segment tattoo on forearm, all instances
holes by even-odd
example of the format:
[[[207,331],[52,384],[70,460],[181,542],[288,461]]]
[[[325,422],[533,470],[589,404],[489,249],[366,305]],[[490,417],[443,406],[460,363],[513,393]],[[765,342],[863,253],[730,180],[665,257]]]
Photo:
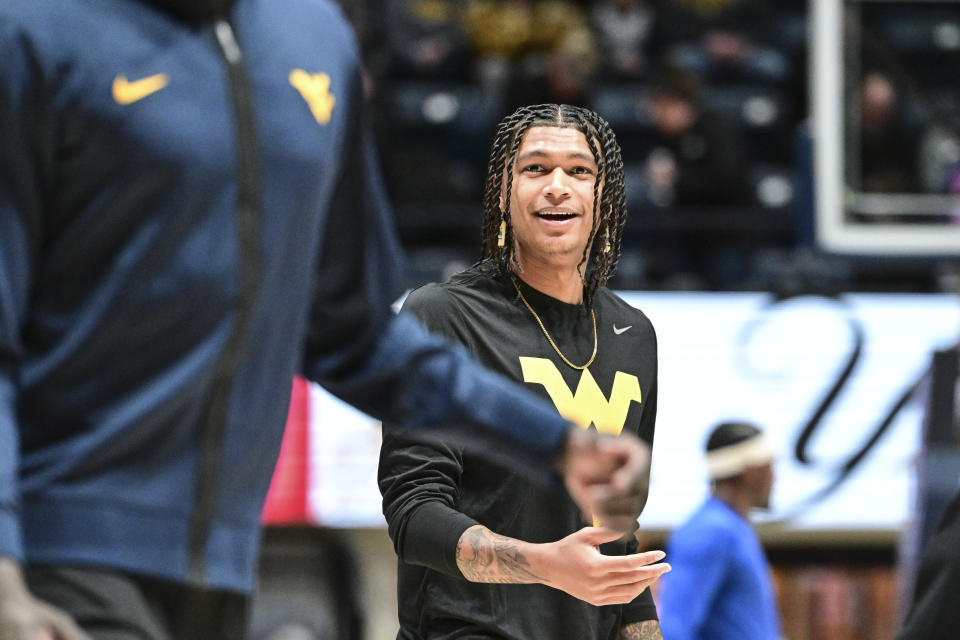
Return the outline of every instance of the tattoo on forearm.
[[[458,543],[456,551],[457,564],[466,579],[472,582],[487,583],[516,584],[546,582],[544,578],[533,573],[530,569],[529,563],[519,549],[519,541],[493,533],[482,527],[474,527],[464,533]]]
[[[658,621],[651,620],[629,624],[621,628],[620,636],[620,640],[663,640]]]

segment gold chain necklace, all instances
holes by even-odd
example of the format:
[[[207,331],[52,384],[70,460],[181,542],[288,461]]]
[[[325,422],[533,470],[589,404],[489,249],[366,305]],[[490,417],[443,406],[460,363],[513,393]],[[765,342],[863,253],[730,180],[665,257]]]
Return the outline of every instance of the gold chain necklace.
[[[594,342],[592,354],[587,362],[580,366],[574,364],[564,356],[548,332],[538,315],[523,295],[517,283],[515,278],[511,275],[511,281],[521,300],[526,307],[530,312],[550,344],[562,360],[569,366],[577,370],[585,370],[592,364],[597,354],[598,346],[595,313],[591,308],[591,316],[593,328],[593,338]]]

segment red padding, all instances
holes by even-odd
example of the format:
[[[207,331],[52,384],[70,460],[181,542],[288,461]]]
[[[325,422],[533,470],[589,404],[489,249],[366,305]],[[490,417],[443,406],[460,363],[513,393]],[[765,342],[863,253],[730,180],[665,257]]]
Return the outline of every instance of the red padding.
[[[309,449],[309,394],[308,383],[304,378],[296,377],[293,382],[290,408],[278,460],[267,496],[262,516],[263,523],[270,525],[293,525],[310,523],[307,511],[308,469]]]

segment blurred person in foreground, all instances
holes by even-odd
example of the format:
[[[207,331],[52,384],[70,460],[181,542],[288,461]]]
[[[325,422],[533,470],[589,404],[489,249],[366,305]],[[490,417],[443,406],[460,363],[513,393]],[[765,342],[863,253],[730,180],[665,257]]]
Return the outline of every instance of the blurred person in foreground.
[[[756,534],[749,521],[750,510],[768,509],[773,481],[773,450],[760,430],[750,423],[730,422],[718,425],[711,434],[706,444],[706,462],[711,484],[711,495],[687,522],[673,532],[668,543],[667,554],[673,570],[661,583],[659,606],[664,637],[670,640],[778,640],[780,636],[777,607],[768,564]]]
[[[648,318],[604,287],[617,265],[626,213],[621,152],[609,124],[591,111],[566,105],[546,104],[521,108],[500,122],[492,147],[483,197],[482,261],[444,283],[425,286],[412,292],[403,307],[434,331],[464,345],[481,362],[550,399],[561,414],[593,432],[635,434],[649,444],[653,442],[657,394],[656,334]],[[522,475],[472,454],[448,438],[427,438],[411,433],[386,433],[382,446],[379,476],[385,514],[398,556],[399,639],[621,640],[661,638],[649,587],[668,569],[661,551],[637,553],[637,539],[594,525],[561,491],[534,484]]]
[[[937,528],[927,543],[922,553],[905,619],[895,640],[954,640],[960,628],[960,492],[958,492],[946,508]]]
[[[401,259],[369,140],[354,37],[336,6],[324,0],[13,0],[0,4],[0,216],[0,639],[243,639],[248,595],[253,585],[262,506],[280,446],[293,375],[301,372],[372,415],[412,427],[451,425],[498,446],[487,449],[550,487],[562,476],[581,506],[599,510],[604,521],[627,532],[641,507],[637,494],[646,485],[648,450],[636,439],[590,438],[543,401],[477,365],[464,351],[430,335],[408,314],[393,315],[388,307],[400,292]]]

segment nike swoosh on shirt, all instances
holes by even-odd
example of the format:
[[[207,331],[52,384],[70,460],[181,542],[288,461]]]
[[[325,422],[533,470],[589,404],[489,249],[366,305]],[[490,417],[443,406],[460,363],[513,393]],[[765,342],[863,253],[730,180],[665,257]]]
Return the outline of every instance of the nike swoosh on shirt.
[[[166,87],[169,82],[169,76],[165,73],[159,73],[130,82],[125,75],[119,75],[114,79],[112,87],[112,94],[115,101],[121,105],[129,105],[157,92]]]
[[[632,324],[622,328],[618,328],[614,323],[613,328],[613,332],[617,335],[619,335],[623,333],[632,328]]]

